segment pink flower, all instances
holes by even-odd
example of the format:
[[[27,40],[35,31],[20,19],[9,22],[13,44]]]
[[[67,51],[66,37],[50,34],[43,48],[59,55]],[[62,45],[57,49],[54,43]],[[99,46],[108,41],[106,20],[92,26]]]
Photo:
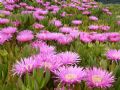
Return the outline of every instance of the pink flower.
[[[13,21],[12,24],[13,26],[17,27],[21,25],[21,22],[17,20],[15,21]]]
[[[91,68],[86,70],[86,78],[85,79],[88,86],[91,87],[104,88],[111,87],[113,82],[114,82],[114,75],[113,77],[112,73],[110,73],[105,70],[99,69],[101,68],[95,68],[95,66],[92,70]]]
[[[3,24],[8,24],[9,23],[9,19],[1,18],[0,19],[0,25]]]
[[[74,28],[68,27],[62,27],[58,30],[63,33],[70,33],[73,29]]]
[[[62,12],[61,15],[63,17],[67,16],[66,15],[66,12]]]
[[[116,32],[112,32],[114,33],[108,33],[108,40],[112,42],[119,42],[120,40],[120,34]]]
[[[82,14],[85,15],[90,15],[92,13],[89,11],[83,11]]]
[[[33,26],[35,29],[40,29],[44,28],[44,25],[38,23],[34,23]]]
[[[108,59],[118,61],[116,60],[120,60],[120,50],[116,50],[115,49],[107,51],[106,56]]]
[[[80,59],[78,54],[74,52],[73,52],[68,51],[64,52],[57,54],[58,58],[59,56],[63,65],[73,64],[77,64],[75,63],[79,62]]]
[[[33,13],[33,17],[38,20],[42,20],[46,17],[42,15],[46,14],[47,14],[47,13],[43,11],[43,12],[39,10],[38,10]]]
[[[21,59],[21,61],[17,61],[16,64],[13,65],[13,69],[12,70],[14,74],[12,75],[16,75],[16,74],[20,76],[20,77],[24,74],[28,72],[32,72],[33,70],[34,68],[35,70],[35,61],[33,57],[31,57],[27,58]]]
[[[79,30],[74,30],[70,32],[69,35],[70,36],[74,39],[78,38],[80,34]]]
[[[99,26],[97,25],[90,25],[88,28],[91,30],[98,30],[99,28]]]
[[[32,6],[25,6],[27,10],[34,10],[34,7]]]
[[[0,45],[1,45],[10,39],[11,39],[12,35],[10,34],[3,33],[1,30],[0,35]]]
[[[12,13],[9,11],[4,10],[0,10],[0,14],[2,14],[8,16]]]
[[[58,57],[57,59],[57,56],[53,54],[42,54],[42,53],[36,56],[36,64],[37,68],[44,68],[45,70],[48,69],[52,72],[57,69],[61,66],[61,62],[60,62]]]
[[[107,31],[110,30],[110,26],[101,25],[100,27],[99,25],[99,29],[103,31]]]
[[[92,34],[91,36],[93,40],[103,42],[107,41],[108,37],[104,34],[100,34],[96,33],[97,34]]]
[[[58,40],[59,38],[60,37],[64,35],[61,33],[55,33],[49,32],[47,33],[39,33],[35,36],[40,40]]]
[[[22,2],[19,4],[21,7],[26,7],[28,5],[26,3]]]
[[[48,45],[46,43],[42,41],[37,40],[33,42],[32,41],[31,46],[34,48],[40,48],[42,46]]]
[[[83,81],[85,74],[85,73],[83,69],[83,68],[75,66],[74,67],[72,66],[68,67],[62,67],[57,70],[59,71],[54,72],[57,78],[59,78],[60,82],[64,84],[73,84],[80,83],[82,79]]]
[[[32,32],[33,31],[28,30],[24,30],[20,32],[19,33],[17,36],[17,40],[21,42],[25,42],[30,41],[34,38],[34,36]]]
[[[49,46],[45,44],[42,45],[38,48],[40,48],[40,52],[38,52],[46,55],[49,54],[55,54],[56,52],[56,48],[53,46]]]
[[[90,16],[89,19],[94,21],[98,21],[98,18],[95,16]]]
[[[89,43],[92,42],[92,36],[89,34],[85,32],[80,32],[80,40],[85,43]]]
[[[58,20],[52,20],[52,24],[53,24],[57,27],[58,27],[62,26],[62,22]]]
[[[61,35],[57,40],[58,43],[64,45],[71,43],[73,40],[73,38],[69,35]]]
[[[74,20],[73,19],[72,24],[77,25],[83,24],[82,23],[82,21],[80,20]]]
[[[12,34],[16,32],[17,30],[17,28],[13,27],[5,27],[7,28],[3,28],[1,31],[7,34]]]

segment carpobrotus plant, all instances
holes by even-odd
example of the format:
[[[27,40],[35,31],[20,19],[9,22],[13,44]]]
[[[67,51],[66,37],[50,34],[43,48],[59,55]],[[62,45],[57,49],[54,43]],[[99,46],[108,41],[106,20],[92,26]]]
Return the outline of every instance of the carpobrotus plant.
[[[69,90],[120,90],[120,72],[119,74],[120,69],[119,65],[120,55],[120,48],[119,44],[120,40],[119,26],[119,19],[118,15],[120,14],[118,5],[116,9],[111,6],[106,6],[93,0],[68,0],[64,1],[58,0],[2,0],[0,4],[0,66],[0,90],[9,90],[7,89],[16,90]]]

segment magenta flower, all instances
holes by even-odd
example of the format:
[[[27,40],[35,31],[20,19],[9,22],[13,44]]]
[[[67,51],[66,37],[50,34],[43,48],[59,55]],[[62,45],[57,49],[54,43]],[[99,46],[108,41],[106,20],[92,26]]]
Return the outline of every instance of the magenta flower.
[[[50,53],[48,54],[42,54],[42,53],[36,56],[36,67],[39,68],[45,68],[45,70],[48,69],[52,72],[60,67],[62,64],[59,59],[56,55]]]
[[[32,32],[33,31],[28,30],[24,30],[20,32],[19,33],[17,36],[17,40],[21,42],[25,42],[30,41],[34,38],[34,36]]]
[[[116,50],[115,49],[107,51],[106,56],[108,59],[118,61],[116,60],[120,60],[120,50]]]
[[[101,34],[95,33],[97,34],[92,34],[91,36],[92,40],[102,42],[104,42],[108,40],[108,36],[107,38],[106,34]]]
[[[98,21],[98,18],[95,16],[90,16],[89,19],[94,21]]]
[[[61,15],[63,17],[67,16],[66,15],[66,12],[62,12]]]
[[[58,78],[59,79],[61,83],[66,84],[74,84],[79,83],[84,79],[85,73],[83,69],[83,68],[75,66],[74,67],[72,66],[68,67],[61,67],[58,69],[59,70],[54,72],[56,76],[56,78]]]
[[[110,30],[110,26],[100,25],[99,28],[100,30],[105,31],[106,31]]]
[[[7,28],[3,28],[1,31],[7,34],[12,34],[16,32],[17,30],[17,28],[13,27],[5,27]]]
[[[93,40],[91,35],[88,33],[84,32],[80,32],[80,40],[85,43],[89,43],[93,41],[91,40]]]
[[[79,30],[74,30],[70,32],[69,35],[70,36],[74,39],[78,38],[80,34]]]
[[[113,82],[114,82],[114,75],[113,77],[112,73],[110,73],[105,70],[99,69],[101,68],[95,68],[95,67],[92,69],[87,69],[86,72],[86,78],[85,79],[88,86],[91,87],[104,88],[111,87]]]
[[[40,10],[38,10],[33,13],[33,17],[38,20],[42,20],[46,17],[42,15],[44,14],[48,14],[47,13],[43,11],[42,13]]]
[[[63,33],[70,33],[73,29],[74,28],[68,27],[62,27],[58,30]]]
[[[33,42],[32,41],[31,46],[34,48],[41,48],[39,47],[47,45],[46,42],[41,41],[37,40]]]
[[[10,39],[11,39],[12,35],[11,34],[7,34],[2,32],[0,32],[0,45],[1,45]]]
[[[56,52],[56,48],[53,46],[49,46],[45,44],[44,44],[40,46],[40,53],[45,54],[45,55],[48,54],[55,54]]]
[[[82,14],[85,15],[90,15],[92,13],[89,11],[83,11]]]
[[[17,20],[15,21],[13,21],[12,24],[13,26],[17,27],[21,25],[21,22]]]
[[[1,18],[0,19],[0,25],[3,24],[8,24],[9,23],[9,19]]]
[[[77,25],[83,24],[82,23],[82,21],[80,20],[74,20],[73,19],[72,24]]]
[[[61,33],[56,33],[49,32],[45,33],[39,33],[35,36],[40,40],[58,40],[60,38],[58,37],[65,36]]]
[[[44,25],[38,23],[34,23],[33,26],[35,29],[40,29],[44,28]]]
[[[111,42],[119,42],[120,40],[120,34],[116,32],[112,32],[114,33],[108,33],[108,40]]]
[[[98,30],[99,28],[99,26],[97,25],[90,25],[88,28],[91,30]]]
[[[24,7],[28,10],[34,10],[34,7],[32,6],[26,6]]]
[[[58,54],[58,57],[60,57],[61,61],[63,64],[64,65],[73,64],[77,64],[75,63],[79,62],[80,58],[78,54],[74,52],[72,52],[66,51],[68,52],[63,52]]]
[[[21,76],[26,73],[28,72],[32,72],[35,67],[35,61],[33,57],[31,57],[27,58],[21,59],[21,61],[17,61],[16,64],[13,65],[13,69],[12,70],[14,74],[12,75],[16,75],[16,74],[20,76]]]
[[[62,26],[62,22],[59,20],[52,20],[52,24],[53,24],[57,27],[58,27]]]
[[[63,35],[59,36],[59,38],[57,40],[58,43],[64,45],[71,43],[73,40],[73,38],[69,35]]]
[[[22,2],[19,4],[21,7],[26,7],[28,5],[26,3]]]
[[[4,10],[0,10],[0,14],[2,14],[8,16],[12,13],[9,11]]]

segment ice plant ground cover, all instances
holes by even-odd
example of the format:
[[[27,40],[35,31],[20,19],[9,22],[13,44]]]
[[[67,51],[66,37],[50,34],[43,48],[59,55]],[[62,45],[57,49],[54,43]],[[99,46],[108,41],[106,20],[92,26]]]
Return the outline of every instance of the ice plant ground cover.
[[[1,0],[0,7],[0,90],[120,90],[120,45],[120,31],[120,5],[104,5],[100,3],[96,2],[92,0],[69,0],[65,1],[53,0]]]

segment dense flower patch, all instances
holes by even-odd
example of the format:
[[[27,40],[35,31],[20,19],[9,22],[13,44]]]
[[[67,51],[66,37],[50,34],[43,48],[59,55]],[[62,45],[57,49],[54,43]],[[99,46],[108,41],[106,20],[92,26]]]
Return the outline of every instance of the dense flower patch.
[[[55,0],[51,1],[43,0],[1,0],[0,21],[0,84],[1,82],[0,89],[3,90],[8,90],[8,88],[12,90],[74,90],[119,90],[120,84],[119,86],[120,80],[120,62],[119,64],[120,56],[120,49],[119,45],[120,39],[120,35],[119,31],[120,25],[120,20],[116,18],[116,14],[112,10],[112,9],[103,5],[92,0],[71,0],[63,1]]]

